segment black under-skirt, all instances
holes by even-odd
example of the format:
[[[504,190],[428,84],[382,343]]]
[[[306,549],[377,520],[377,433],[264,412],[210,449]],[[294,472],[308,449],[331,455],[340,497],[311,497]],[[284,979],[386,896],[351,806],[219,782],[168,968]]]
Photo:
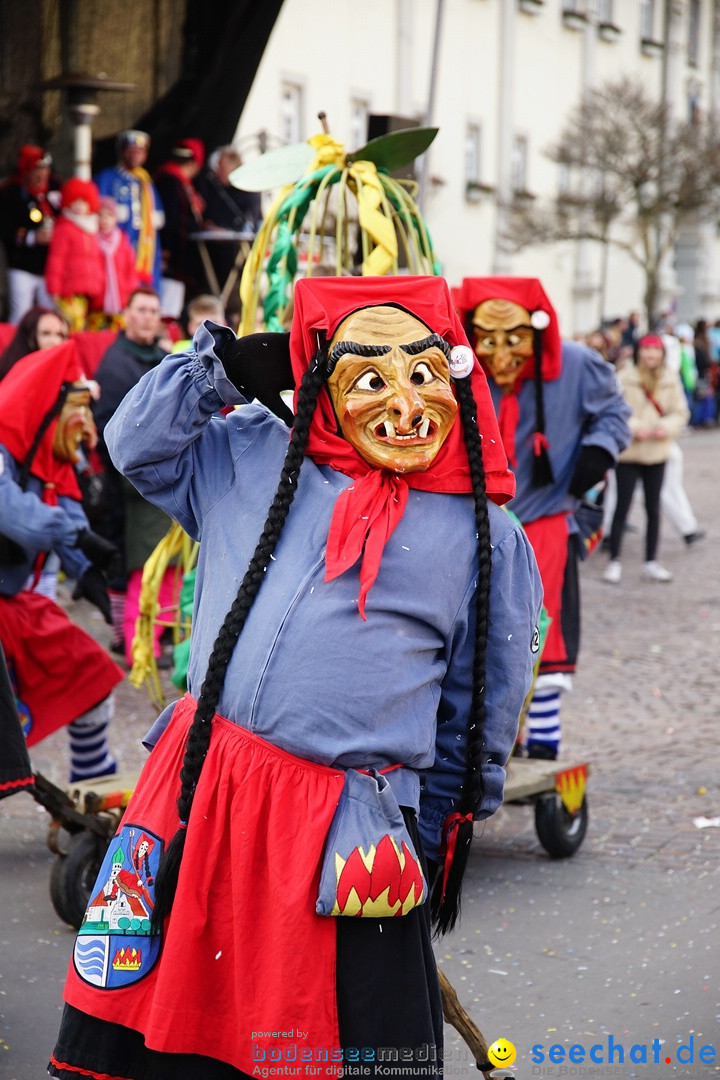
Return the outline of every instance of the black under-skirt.
[[[359,1076],[366,1080],[387,1075],[389,1067],[397,1080],[435,1080],[442,1075],[443,1016],[436,966],[431,944],[428,903],[400,917],[380,919],[338,917],[336,985],[340,1039],[348,1077]],[[57,1044],[48,1070],[51,1076],[66,1080],[94,1077],[103,1080],[241,1080],[249,1075],[223,1062],[199,1055],[163,1053],[147,1049],[141,1034],[120,1024],[98,1020],[66,1004]],[[267,1061],[258,1063],[261,1078],[263,1068],[279,1070],[267,1076],[325,1079],[325,1065],[309,1065]],[[402,810],[417,851],[422,851],[414,812]]]

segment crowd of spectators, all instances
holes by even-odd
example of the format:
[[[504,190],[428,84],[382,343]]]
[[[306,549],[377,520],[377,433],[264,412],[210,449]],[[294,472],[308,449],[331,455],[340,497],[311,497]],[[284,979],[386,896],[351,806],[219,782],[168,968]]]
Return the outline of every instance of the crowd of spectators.
[[[15,326],[34,305],[59,310],[73,333],[87,329],[121,328],[123,311],[134,288],[151,285],[161,298],[162,316],[179,319],[187,302],[208,290],[208,275],[198,249],[198,236],[207,244],[216,282],[224,283],[235,264],[239,247],[237,236],[253,236],[262,218],[259,194],[237,191],[228,179],[241,160],[231,145],[217,148],[206,162],[205,145],[195,137],[178,140],[152,175],[145,168],[152,141],[146,132],[128,129],[117,136],[117,162],[86,181],[76,176],[64,179],[54,171],[52,158],[41,146],[22,146],[13,175],[0,184],[0,238],[5,259],[6,311],[0,310],[0,318]]]
[[[252,235],[261,223],[260,195],[235,190],[228,177],[241,161],[233,146],[219,147],[207,159],[202,141],[190,138],[177,141],[166,160],[152,174],[145,169],[152,141],[146,132],[128,129],[117,136],[117,162],[88,180],[57,175],[50,155],[42,147],[22,146],[13,175],[0,184],[0,265],[5,267],[5,288],[0,290],[0,382],[27,355],[75,339],[86,375],[93,380],[92,414],[100,439],[78,468],[84,510],[94,530],[120,554],[106,583],[112,629],[110,648],[129,665],[143,563],[171,524],[165,516],[145,502],[117,473],[104,450],[103,429],[127,390],[170,351],[186,346],[199,322],[208,317],[222,325],[239,319],[239,303],[225,305],[219,296],[208,294],[207,275],[196,244],[197,234],[219,240],[208,248],[216,282],[224,282],[236,266],[237,234]],[[47,595],[54,597],[59,562],[50,554],[37,589],[48,579]],[[156,639],[155,652],[162,663],[161,642]]]
[[[720,318],[712,325],[704,318],[698,318],[693,325],[669,317],[662,320],[659,329],[666,351],[668,363],[680,376],[690,409],[689,425],[693,428],[713,427],[720,422]],[[644,332],[639,313],[631,312],[628,316],[611,319],[584,336],[584,340],[619,370],[633,360],[637,344]]]
[[[684,457],[678,438],[684,429],[713,427],[720,421],[720,319],[711,328],[705,319],[698,319],[694,326],[664,317],[657,333],[648,333],[636,311],[628,316],[611,320],[584,336],[584,341],[615,366],[628,402],[633,406],[634,442],[616,471],[608,473],[602,497],[604,509],[602,548],[612,556],[603,578],[614,585],[621,580],[619,555],[624,531],[631,527],[627,520],[635,489],[643,484],[647,520],[644,576],[657,581],[670,581],[672,576],[657,560],[661,520],[666,519],[688,547],[706,538],[684,489]],[[649,353],[657,356],[656,370],[649,374],[645,360]],[[658,404],[658,389],[661,372],[665,399]],[[643,410],[655,420],[640,422]]]

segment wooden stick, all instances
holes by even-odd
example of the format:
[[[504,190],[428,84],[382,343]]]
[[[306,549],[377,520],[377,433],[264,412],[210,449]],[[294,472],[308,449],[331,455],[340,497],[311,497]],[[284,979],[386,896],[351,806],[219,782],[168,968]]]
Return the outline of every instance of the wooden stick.
[[[327,122],[326,113],[323,111],[319,111],[317,115],[321,123],[323,130],[324,134],[329,134],[329,127]]]
[[[476,1062],[478,1068],[486,1078],[496,1068],[488,1061],[488,1046],[484,1037],[473,1021],[460,1003],[454,988],[442,971],[438,967],[438,975],[442,997],[443,1014],[446,1021],[455,1028],[469,1048]]]

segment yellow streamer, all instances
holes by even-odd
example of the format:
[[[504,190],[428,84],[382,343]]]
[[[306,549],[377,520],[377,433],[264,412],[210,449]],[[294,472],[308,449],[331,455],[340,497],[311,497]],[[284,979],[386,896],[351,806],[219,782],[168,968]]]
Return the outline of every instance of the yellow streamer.
[[[327,134],[322,133],[311,137],[308,141],[315,150],[316,155],[308,170],[311,173],[318,169],[331,165],[347,170],[349,178],[354,182],[357,192],[359,225],[374,241],[375,246],[363,261],[362,270],[364,276],[381,276],[386,274],[397,259],[397,240],[393,223],[379,208],[383,206],[384,196],[382,181],[374,163],[369,161],[355,161],[347,164],[344,146]]]
[[[153,551],[143,567],[139,605],[139,615],[135,624],[135,633],[132,644],[133,665],[128,677],[131,684],[138,688],[147,683],[150,696],[154,703],[161,708],[165,706],[164,693],[159,678],[153,647],[154,639],[154,630],[160,611],[158,596],[161,583],[167,568],[174,558],[178,558],[178,592],[181,577],[195,565],[199,544],[190,538],[179,525],[174,524]],[[174,619],[166,625],[177,626]]]
[[[356,184],[357,188],[359,224],[375,242],[375,246],[363,262],[362,271],[364,276],[382,276],[388,273],[393,264],[398,259],[397,239],[393,222],[378,208],[383,205],[384,195],[382,183],[374,163],[366,161],[358,161],[350,165],[349,174]]]
[[[316,154],[305,174],[309,176],[329,166],[341,172],[340,189],[348,182],[356,193],[358,208],[358,221],[363,239],[363,253],[362,272],[364,276],[382,276],[398,270],[398,246],[396,216],[408,233],[404,241],[410,262],[419,261],[421,267],[427,260],[424,252],[418,250],[412,223],[405,200],[409,202],[413,212],[420,214],[408,193],[401,194],[401,210],[397,215],[388,202],[386,189],[402,192],[401,186],[390,177],[379,173],[374,162],[358,160],[348,163],[344,146],[327,133],[320,133],[308,139]],[[266,254],[272,244],[280,207],[295,185],[291,184],[281,189],[270,207],[244,266],[240,287],[242,314],[239,336],[253,332],[259,303],[262,275]],[[338,273],[342,270],[340,226],[343,212],[340,208],[336,230]],[[313,216],[308,270],[310,274],[315,244],[316,222]],[[326,173],[319,184],[316,199],[329,185],[334,174]],[[423,246],[429,247],[423,225],[422,232]],[[424,272],[433,273],[430,265]]]

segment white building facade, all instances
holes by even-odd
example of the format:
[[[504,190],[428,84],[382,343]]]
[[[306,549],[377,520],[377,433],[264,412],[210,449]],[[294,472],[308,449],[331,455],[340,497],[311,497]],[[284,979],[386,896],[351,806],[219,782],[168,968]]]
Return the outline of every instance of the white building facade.
[[[594,87],[626,75],[639,78],[650,95],[668,102],[679,119],[694,110],[720,110],[720,0],[331,0],[285,0],[240,120],[236,141],[243,155],[308,138],[322,130],[317,114],[324,111],[331,134],[352,151],[366,142],[370,114],[405,118],[438,127],[440,132],[417,169],[420,202],[446,279],[454,286],[465,276],[504,274],[539,277],[558,310],[564,335],[588,332],[605,319],[642,309],[643,274],[622,251],[583,240],[513,251],[507,245],[504,207],[515,197],[555,197],[563,182],[559,167],[545,153],[565,125],[569,114]],[[720,318],[720,249],[715,224],[686,227],[662,279],[663,304],[685,320]]]

